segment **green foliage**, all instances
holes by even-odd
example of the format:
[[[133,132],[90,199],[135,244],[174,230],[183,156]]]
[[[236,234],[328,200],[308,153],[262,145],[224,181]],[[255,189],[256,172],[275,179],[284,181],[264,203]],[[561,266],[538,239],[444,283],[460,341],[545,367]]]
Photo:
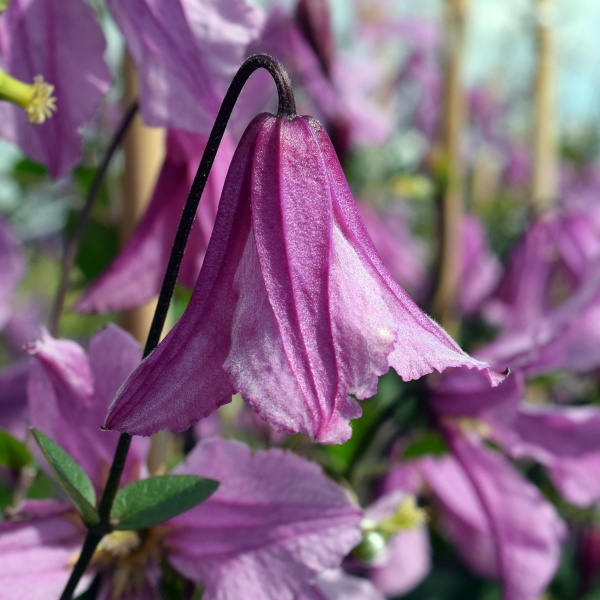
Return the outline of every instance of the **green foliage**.
[[[217,481],[191,475],[161,475],[133,482],[121,489],[116,495],[111,514],[111,519],[116,530],[142,529],[156,525],[176,516],[190,509],[204,501],[214,493],[219,485]]]
[[[433,431],[425,433],[408,445],[404,450],[401,457],[406,460],[415,459],[425,456],[441,456],[449,452],[446,442],[439,433]]]
[[[25,445],[14,437],[6,430],[0,428],[0,465],[4,466],[14,471],[18,471],[32,461],[32,457],[29,451]]]
[[[89,477],[77,462],[57,444],[39,430],[32,428],[32,433],[35,439],[56,476],[59,483],[72,501],[85,522],[91,525],[99,522],[99,517],[95,508],[96,498],[93,485]]]

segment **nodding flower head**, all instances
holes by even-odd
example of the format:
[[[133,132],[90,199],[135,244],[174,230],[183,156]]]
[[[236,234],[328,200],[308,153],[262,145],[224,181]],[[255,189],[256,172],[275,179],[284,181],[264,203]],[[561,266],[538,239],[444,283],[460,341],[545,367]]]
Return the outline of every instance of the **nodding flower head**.
[[[195,289],[184,315],[157,349],[132,373],[110,408],[105,427],[146,436],[164,428],[180,432],[231,400],[231,394],[238,391],[259,415],[279,431],[304,433],[323,443],[341,443],[351,436],[349,420],[361,414],[357,401],[374,395],[378,377],[392,367],[407,381],[437,370],[464,365],[482,371],[494,385],[504,377],[463,352],[448,335],[416,306],[383,266],[364,227],[329,138],[315,118],[260,115],[250,124],[238,146],[227,176],[213,233]]]
[[[56,97],[53,95],[54,91],[54,86],[44,81],[43,75],[36,75],[32,84],[25,83],[0,70],[0,100],[9,101],[22,107],[27,113],[29,122],[33,124],[41,124],[51,117],[57,109],[56,104]]]

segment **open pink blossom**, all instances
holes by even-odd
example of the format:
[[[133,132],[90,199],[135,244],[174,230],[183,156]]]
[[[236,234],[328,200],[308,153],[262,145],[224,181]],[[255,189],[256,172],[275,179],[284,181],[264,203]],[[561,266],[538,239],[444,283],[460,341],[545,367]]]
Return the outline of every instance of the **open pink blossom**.
[[[553,507],[532,484],[527,481],[499,454],[488,449],[472,435],[464,435],[455,430],[447,430],[447,437],[453,458],[427,459],[423,466],[423,474],[441,507],[445,527],[466,562],[480,575],[501,579],[503,600],[536,600],[545,589],[559,565],[562,543],[566,534],[565,526]]]
[[[52,118],[39,125],[31,125],[22,109],[6,102],[0,103],[0,136],[18,145],[28,157],[45,165],[54,177],[66,175],[80,160],[82,149],[81,127],[91,121],[98,104],[109,89],[111,77],[103,58],[105,43],[103,33],[90,7],[79,0],[11,0],[0,21],[0,66],[12,75],[30,83],[34,77],[41,74],[45,80],[53,85],[58,110]]]
[[[159,293],[181,214],[206,144],[206,136],[171,130],[167,134],[166,156],[147,211],[123,250],[107,270],[86,292],[76,305],[76,310],[83,312],[106,312],[130,309],[149,300]],[[202,202],[197,212],[179,274],[179,282],[188,287],[193,287],[201,267],[214,223],[219,199],[234,148],[232,140],[226,136],[222,142],[206,186]]]
[[[87,574],[102,572],[100,598],[111,598],[118,593],[129,598],[158,598],[162,560],[166,561],[190,579],[205,585],[205,600],[238,600],[241,589],[251,598],[292,599],[325,571],[338,568],[346,554],[359,542],[362,513],[344,489],[328,479],[317,465],[284,450],[267,450],[254,453],[242,443],[213,438],[197,445],[175,472],[218,478],[220,485],[217,492],[205,502],[171,520],[141,533],[129,531],[125,537],[109,536],[99,548]],[[31,347],[30,420],[64,447],[84,468],[98,489],[108,470],[107,451],[115,452],[116,435],[98,430],[96,415],[103,415],[114,392],[139,357],[139,348],[128,334],[111,325],[90,340],[87,357],[80,345],[66,340],[55,340],[46,334]],[[85,538],[85,529],[74,509],[53,500],[26,503],[5,522],[0,523],[0,558],[5,562],[0,572],[0,583],[10,587],[11,599],[57,597],[67,581],[77,551]],[[139,478],[148,447],[147,440],[135,438],[126,467],[123,484]]]
[[[305,433],[324,443],[338,443],[350,438],[349,420],[361,414],[356,400],[374,395],[378,377],[392,366],[406,381],[456,365],[482,370],[494,386],[504,377],[463,352],[449,336],[416,306],[383,266],[364,227],[329,138],[317,121],[308,117],[286,118],[263,114],[255,118],[241,140],[228,173],[211,241],[192,298],[183,316],[156,350],[137,368],[115,398],[106,421],[107,428],[145,436],[164,428],[180,432],[229,401],[237,390],[256,412],[280,431]]]
[[[600,499],[600,478],[591,474],[600,472],[600,409],[595,406],[538,405],[526,402],[524,379],[521,373],[515,372],[501,388],[490,389],[483,378],[465,370],[456,370],[443,377],[432,398],[432,408],[437,417],[443,420],[460,418],[477,419],[487,432],[488,437],[499,445],[513,459],[532,459],[545,466],[554,485],[569,502],[581,506],[588,506]]]
[[[519,367],[530,373],[545,372],[562,368],[583,372],[591,370],[600,364],[600,328],[597,323],[600,312],[600,215],[591,206],[589,210],[554,211],[545,215],[532,225],[514,251],[494,299],[490,301],[486,311],[489,318],[502,327],[501,335],[491,344],[481,351],[480,355],[497,364]]]

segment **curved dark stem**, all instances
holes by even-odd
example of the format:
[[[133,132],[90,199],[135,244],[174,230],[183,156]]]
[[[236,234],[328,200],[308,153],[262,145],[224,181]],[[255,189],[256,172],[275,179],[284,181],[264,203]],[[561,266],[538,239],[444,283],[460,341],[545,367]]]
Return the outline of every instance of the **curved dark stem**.
[[[148,356],[158,345],[177,279],[181,262],[200,199],[231,113],[243,87],[252,73],[261,68],[265,68],[275,80],[279,97],[278,116],[293,119],[296,115],[295,101],[291,82],[287,73],[279,61],[266,54],[258,54],[250,57],[243,63],[229,86],[209,138],[182,214],[152,323],[144,351],[144,357]]]
[[[58,336],[60,319],[63,312],[66,297],[69,287],[69,279],[90,218],[92,209],[106,175],[110,163],[116,150],[120,146],[127,131],[138,109],[138,104],[135,100],[126,112],[113,136],[100,165],[96,172],[75,226],[74,233],[66,243],[62,260],[60,281],[51,310],[49,322],[49,329],[52,336]]]
[[[151,326],[143,354],[145,359],[158,345],[173,293],[184,252],[197,208],[227,124],[240,93],[251,74],[262,67],[272,75],[277,88],[279,103],[277,116],[292,119],[296,116],[296,106],[291,82],[287,73],[278,60],[266,54],[257,54],[248,58],[242,65],[234,77],[227,91],[211,132],[182,214]],[[123,433],[120,437],[106,485],[99,506],[100,525],[110,530],[110,513],[117,491],[131,441],[131,435]],[[84,547],[60,600],[70,600],[77,584],[85,571],[102,536],[95,529],[88,531]]]
[[[64,590],[59,600],[71,600],[76,588],[88,565],[102,536],[88,531],[81,553]]]

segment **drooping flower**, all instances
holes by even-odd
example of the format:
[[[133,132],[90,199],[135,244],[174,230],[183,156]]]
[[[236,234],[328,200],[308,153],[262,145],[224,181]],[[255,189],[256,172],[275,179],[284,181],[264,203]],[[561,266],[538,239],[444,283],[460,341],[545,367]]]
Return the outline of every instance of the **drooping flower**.
[[[27,115],[20,107],[4,102],[0,103],[0,136],[18,145],[28,157],[45,165],[53,177],[63,176],[80,160],[82,141],[79,128],[91,120],[98,104],[109,88],[111,77],[102,57],[105,46],[104,36],[89,6],[77,0],[12,0],[0,20],[0,68],[23,81],[33,81],[40,76],[52,83],[53,91],[39,82],[40,98],[55,97],[58,110],[54,117],[35,127],[30,126]],[[30,117],[41,118],[45,113],[44,104],[29,111]]]
[[[405,380],[416,379],[436,369],[462,365],[483,371],[494,385],[504,377],[463,352],[439,326],[421,312],[383,266],[365,230],[331,143],[319,123],[308,116],[290,119],[261,114],[250,124],[239,145],[228,173],[211,241],[188,309],[167,337],[130,377],[112,404],[106,423],[107,428],[147,435],[164,428],[180,432],[229,401],[237,390],[257,413],[280,431],[303,432],[324,443],[342,442],[350,436],[349,420],[361,414],[357,401],[375,394],[378,377],[392,366]]]
[[[120,254],[107,270],[86,292],[76,305],[76,309],[83,312],[104,312],[124,310],[140,305],[159,293],[180,217],[206,143],[206,137],[179,131],[170,130],[167,135],[166,157],[148,208],[132,236]],[[179,280],[183,285],[192,288],[197,278],[206,250],[216,215],[219,198],[233,151],[233,142],[226,136],[222,143],[207,183],[203,200],[196,215],[180,271]]]

